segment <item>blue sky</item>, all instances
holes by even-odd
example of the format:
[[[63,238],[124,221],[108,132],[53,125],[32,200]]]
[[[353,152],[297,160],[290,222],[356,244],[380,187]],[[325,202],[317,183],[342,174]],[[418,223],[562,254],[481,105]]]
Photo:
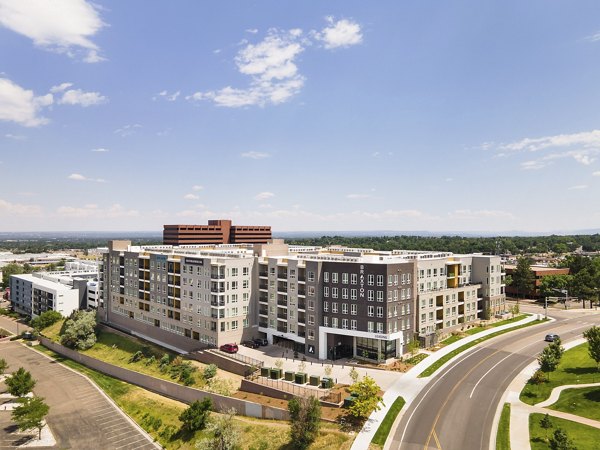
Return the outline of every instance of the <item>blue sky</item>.
[[[326,2],[238,1],[223,2],[167,1],[0,0],[0,231],[75,230],[160,230],[165,223],[203,223],[212,218],[230,218],[239,224],[270,224],[275,231],[314,230],[545,231],[600,227],[600,4],[596,1],[564,2],[546,1],[330,1]]]

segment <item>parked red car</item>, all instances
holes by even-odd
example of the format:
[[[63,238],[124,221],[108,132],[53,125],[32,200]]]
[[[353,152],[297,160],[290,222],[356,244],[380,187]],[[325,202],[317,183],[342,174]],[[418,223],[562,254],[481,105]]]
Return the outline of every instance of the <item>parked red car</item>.
[[[238,345],[236,344],[223,344],[225,345],[221,345],[219,349],[224,352],[229,353],[237,353],[238,351]]]

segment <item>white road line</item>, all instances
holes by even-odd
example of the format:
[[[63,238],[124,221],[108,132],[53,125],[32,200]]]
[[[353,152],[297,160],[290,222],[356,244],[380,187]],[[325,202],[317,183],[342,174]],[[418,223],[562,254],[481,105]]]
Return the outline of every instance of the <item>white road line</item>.
[[[133,437],[131,436],[130,435],[116,441],[112,442],[113,445],[131,438]],[[120,447],[116,447],[116,448],[120,448],[126,445],[130,445],[128,444],[124,444],[124,445]],[[130,429],[126,434],[130,434],[130,430],[131,431]],[[141,437],[141,435],[137,435],[140,437]]]
[[[429,387],[421,399],[417,404],[413,410],[413,411],[407,420],[406,424],[401,436],[400,441],[401,446],[404,441],[404,437],[410,422],[414,414],[418,409],[420,405],[424,400],[427,396],[429,392],[433,389],[438,382],[443,379],[440,375],[435,382]],[[485,347],[480,347],[474,351],[470,353],[463,359],[461,361],[471,356],[484,348]],[[459,365],[457,363],[448,370],[451,370]]]
[[[125,437],[114,442],[113,443],[113,444],[121,441],[130,437],[126,435],[131,435],[131,430],[129,429],[122,431],[111,436],[106,439],[111,439],[119,437],[125,436],[127,437]]]
[[[146,441],[144,444],[145,445],[147,444],[147,440],[145,437],[141,436],[138,437],[138,438],[124,445],[118,447],[117,446],[115,450],[117,450],[127,446],[132,445],[137,443],[142,439]]]

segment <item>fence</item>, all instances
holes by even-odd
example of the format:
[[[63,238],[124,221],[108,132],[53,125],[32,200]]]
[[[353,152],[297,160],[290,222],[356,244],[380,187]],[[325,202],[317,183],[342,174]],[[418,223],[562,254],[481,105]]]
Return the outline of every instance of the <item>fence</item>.
[[[42,345],[59,354],[95,370],[143,388],[188,404],[207,397],[212,400],[214,411],[226,411],[233,408],[240,414],[253,417],[285,420],[289,420],[289,413],[285,410],[208,392],[188,387],[172,382],[136,372],[131,370],[116,366],[80,353],[53,342],[41,336],[39,339]]]
[[[239,361],[250,366],[253,366],[257,368],[261,368],[264,366],[264,362],[257,359],[253,358],[237,353],[229,353],[216,349],[210,350],[210,352]]]
[[[240,390],[253,393],[280,399],[288,400],[292,397],[308,397],[313,396],[319,399],[322,404],[326,403],[330,406],[338,406],[341,402],[341,393],[327,390],[312,389],[307,387],[280,380],[275,380],[263,377],[256,377],[252,379],[243,379]]]

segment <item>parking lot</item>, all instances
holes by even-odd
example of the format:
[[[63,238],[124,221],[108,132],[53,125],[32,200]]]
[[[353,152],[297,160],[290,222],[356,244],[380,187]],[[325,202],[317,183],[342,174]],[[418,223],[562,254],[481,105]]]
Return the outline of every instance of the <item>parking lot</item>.
[[[35,394],[44,398],[51,407],[47,420],[58,448],[133,450],[146,450],[158,448],[147,435],[143,432],[93,385],[84,377],[72,371],[36,352],[16,342],[0,343],[1,356],[10,364],[9,372],[22,367],[31,372],[37,383],[34,389]],[[5,448],[14,448],[14,439],[6,428],[10,420],[10,413],[1,412],[0,417],[0,447]]]

